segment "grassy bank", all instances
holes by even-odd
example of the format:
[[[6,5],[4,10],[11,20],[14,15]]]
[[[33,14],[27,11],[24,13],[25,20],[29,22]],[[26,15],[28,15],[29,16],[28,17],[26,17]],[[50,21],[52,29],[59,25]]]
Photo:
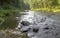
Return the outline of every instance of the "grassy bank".
[[[0,10],[0,29],[3,29],[12,28],[12,29],[16,27],[17,23],[17,21],[16,16],[20,15],[19,12],[23,10]]]
[[[49,11],[56,12],[60,12],[60,9],[56,8],[31,8],[31,10],[43,10],[48,11],[51,12]]]
[[[31,10],[43,10],[47,11],[51,12],[49,11],[56,12],[60,12],[60,9],[57,9],[53,8],[55,9],[43,8],[35,8],[37,9],[32,8]]]

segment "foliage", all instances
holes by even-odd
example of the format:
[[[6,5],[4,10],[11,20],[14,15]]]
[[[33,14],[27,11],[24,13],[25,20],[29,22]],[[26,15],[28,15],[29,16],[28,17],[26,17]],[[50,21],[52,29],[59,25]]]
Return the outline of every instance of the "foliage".
[[[55,9],[55,11],[60,9],[60,0],[30,0],[30,2],[29,2],[31,10],[47,10],[54,11]]]
[[[4,28],[5,24],[3,24],[5,22],[7,23],[6,20],[9,22],[9,20],[12,21],[13,17],[15,18],[20,11],[20,10],[0,10],[0,30],[3,27]],[[1,26],[3,24],[3,26]],[[17,13],[17,14],[16,14]],[[16,14],[16,15],[15,14]],[[9,19],[9,20],[8,19]],[[11,19],[11,20],[10,19]],[[6,25],[7,26],[7,25]],[[9,25],[8,26],[9,26]],[[10,25],[11,26],[11,25]],[[13,25],[12,26],[13,26]]]
[[[11,16],[16,13],[20,12],[20,11],[25,9],[24,6],[24,1],[22,0],[0,0],[0,19],[2,23],[4,19],[5,20],[10,16]],[[1,24],[0,23],[0,25],[1,25]]]
[[[14,13],[14,12],[18,12],[20,10],[24,10],[24,1],[22,0],[0,0],[0,18],[3,17],[9,16],[10,15]]]
[[[0,10],[3,9],[15,9],[13,10],[18,9],[23,9],[24,8],[24,4],[23,0],[0,0]]]

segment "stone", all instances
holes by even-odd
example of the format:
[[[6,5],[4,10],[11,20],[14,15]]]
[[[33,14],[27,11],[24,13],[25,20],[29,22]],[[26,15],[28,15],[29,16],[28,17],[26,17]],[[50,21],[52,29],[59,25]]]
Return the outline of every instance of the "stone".
[[[48,27],[43,28],[46,30],[51,29]]]
[[[25,26],[27,26],[31,24],[27,21],[22,21],[21,24]]]
[[[27,30],[23,30],[22,33],[25,33],[29,31],[30,29],[29,27]]]
[[[33,27],[33,32],[37,33],[39,30],[40,29],[34,28]]]

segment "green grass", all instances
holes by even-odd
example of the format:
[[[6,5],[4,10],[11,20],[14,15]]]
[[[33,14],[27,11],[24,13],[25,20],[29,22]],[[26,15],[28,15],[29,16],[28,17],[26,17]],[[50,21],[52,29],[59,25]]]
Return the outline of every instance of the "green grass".
[[[31,10],[43,10],[47,11],[51,12],[49,11],[56,12],[60,12],[60,6],[57,6],[53,8],[51,7],[52,8],[44,7],[46,8],[40,7],[42,8],[37,8],[31,7]]]
[[[14,28],[16,25],[16,21],[18,21],[14,18],[17,17],[13,14],[17,13],[17,14],[22,10],[0,10],[0,29],[10,28]]]

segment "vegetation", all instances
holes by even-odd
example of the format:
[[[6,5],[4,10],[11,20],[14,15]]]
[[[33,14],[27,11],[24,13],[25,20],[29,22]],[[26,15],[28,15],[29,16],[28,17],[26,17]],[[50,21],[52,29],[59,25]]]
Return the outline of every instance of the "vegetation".
[[[8,30],[0,30],[0,38],[30,38],[26,35],[28,34],[21,34],[21,32],[19,31],[14,30],[10,30],[6,29]]]
[[[14,16],[15,13],[19,13],[21,11],[25,9],[29,10],[28,9],[31,9],[31,10],[47,10],[47,11],[53,11],[54,12],[60,11],[60,0],[0,0],[0,26],[4,21],[7,20],[8,17],[10,17],[11,20],[11,17],[13,18],[12,16]],[[12,27],[13,28],[13,26],[12,25],[9,25],[10,27],[9,28]],[[6,21],[6,24],[8,25]],[[10,17],[11,16],[11,17]],[[5,25],[4,26],[5,26]]]
[[[60,0],[30,0],[29,2],[31,10],[44,10],[56,12],[56,11],[60,11]]]
[[[16,18],[18,15],[22,16],[18,13],[21,11],[26,9],[27,10],[44,10],[51,11],[55,12],[60,11],[60,0],[0,0],[0,38],[28,38],[28,37],[25,33],[23,36],[19,34],[21,32],[19,31],[18,31],[14,28],[17,26],[18,22]],[[33,29],[33,31],[37,32],[36,31],[38,30]],[[46,13],[48,14],[47,11]],[[44,13],[45,13],[45,12],[44,11]],[[9,29],[10,29],[10,30],[9,31]]]
[[[23,9],[24,7],[23,8],[24,4],[23,0],[0,0],[0,9],[15,9],[13,10],[18,9]]]
[[[25,9],[24,5],[26,4],[24,2],[23,0],[0,0],[0,29],[5,29],[5,28],[7,29],[7,28],[13,28],[16,27],[17,24],[17,21],[16,18],[15,18],[17,14],[21,11]],[[11,23],[11,22],[13,22]],[[13,24],[12,24],[13,23]]]
[[[0,0],[0,17],[8,16],[10,14],[14,12],[17,12],[19,10],[23,10],[24,8],[24,1],[22,0]]]
[[[21,11],[22,10],[24,10],[24,1],[22,0],[0,0],[0,18],[2,18],[4,20],[9,16],[14,15],[12,14],[17,13]],[[0,19],[0,20],[1,20],[2,19]]]

